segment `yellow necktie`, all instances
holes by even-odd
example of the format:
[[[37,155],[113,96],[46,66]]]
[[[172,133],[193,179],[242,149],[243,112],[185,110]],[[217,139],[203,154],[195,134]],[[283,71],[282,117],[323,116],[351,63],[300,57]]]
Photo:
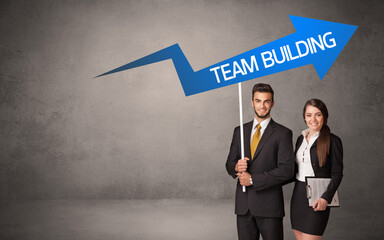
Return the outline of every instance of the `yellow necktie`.
[[[251,143],[251,156],[252,160],[255,153],[260,140],[261,132],[260,130],[261,128],[260,124],[257,124],[257,129],[253,136]]]

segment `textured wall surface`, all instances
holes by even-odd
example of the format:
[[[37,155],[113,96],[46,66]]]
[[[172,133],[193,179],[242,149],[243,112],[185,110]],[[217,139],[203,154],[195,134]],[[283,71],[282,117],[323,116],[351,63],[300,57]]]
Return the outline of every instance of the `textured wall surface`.
[[[276,94],[272,118],[293,130],[295,140],[305,126],[301,116],[302,107],[307,99],[315,97],[325,100],[330,113],[329,124],[333,132],[342,138],[344,146],[345,177],[340,188],[341,198],[364,199],[384,199],[382,175],[384,170],[383,137],[383,105],[384,4],[380,1],[253,1],[249,0],[215,1],[2,1],[0,5],[0,122],[1,131],[0,148],[0,199],[111,198],[196,198],[206,199],[233,198],[235,183],[227,174],[224,167],[234,126],[238,125],[238,106],[237,85],[227,87],[185,98],[172,61],[167,61],[95,79],[95,76],[178,42],[195,71],[295,32],[288,14],[360,26],[322,81],[318,79],[315,69],[310,65],[243,83],[244,118],[248,121],[254,117],[250,105],[250,92],[254,83],[263,82],[271,84]]]

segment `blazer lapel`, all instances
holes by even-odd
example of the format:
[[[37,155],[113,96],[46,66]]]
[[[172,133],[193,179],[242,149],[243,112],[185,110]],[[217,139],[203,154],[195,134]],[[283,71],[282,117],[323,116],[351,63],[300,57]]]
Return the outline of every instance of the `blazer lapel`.
[[[298,138],[297,142],[296,142],[294,154],[296,157],[296,154],[304,139],[303,135],[300,135]]]
[[[316,139],[313,144],[312,143],[311,149],[317,146],[317,140],[319,139]]]
[[[250,145],[250,139],[252,130],[253,122],[254,121],[252,121],[245,124],[244,125],[244,156],[249,158],[249,159],[251,158]]]
[[[257,147],[256,151],[252,160],[253,161],[257,156],[260,152],[264,145],[266,143],[269,138],[273,133],[275,129],[275,123],[271,118],[271,120],[264,132]]]

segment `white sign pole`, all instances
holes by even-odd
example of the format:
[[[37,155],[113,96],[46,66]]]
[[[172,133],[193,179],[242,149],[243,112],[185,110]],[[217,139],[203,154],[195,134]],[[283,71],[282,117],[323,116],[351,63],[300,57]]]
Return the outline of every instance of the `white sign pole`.
[[[239,99],[239,105],[240,123],[240,129],[241,147],[241,159],[244,159],[244,137],[243,122],[243,118],[242,101],[242,89],[241,82],[238,83]],[[245,192],[246,192],[246,187],[244,186],[242,186],[242,191]]]

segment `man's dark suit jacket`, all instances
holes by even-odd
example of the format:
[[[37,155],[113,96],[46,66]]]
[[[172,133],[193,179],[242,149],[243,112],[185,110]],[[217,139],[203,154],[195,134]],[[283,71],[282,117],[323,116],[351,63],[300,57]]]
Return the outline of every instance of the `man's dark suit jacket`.
[[[320,167],[317,152],[317,140],[312,144],[310,151],[311,161],[312,167],[314,171],[315,177],[322,178],[331,178],[331,181],[326,191],[321,198],[325,199],[329,203],[331,202],[333,197],[341,182],[343,175],[343,150],[342,143],[339,137],[331,133],[330,140],[330,146],[329,153],[327,156],[326,162],[324,166]],[[305,136],[300,135],[297,140],[295,148],[295,155],[302,143]],[[294,171],[297,172],[297,164]]]
[[[247,171],[251,174],[253,182],[252,186],[247,187],[246,192],[242,192],[242,186],[237,181],[235,213],[243,216],[249,210],[253,216],[264,217],[285,217],[284,204],[282,188],[282,184],[293,177],[295,166],[292,141],[292,131],[285,127],[275,122],[271,119],[260,140],[253,159],[249,161]],[[234,132],[229,154],[227,159],[226,166],[227,171],[233,178],[237,177],[235,170],[236,163],[241,157],[240,127],[236,127]],[[250,141],[253,121],[243,124],[244,130],[244,151],[245,157],[251,159],[250,146]]]

